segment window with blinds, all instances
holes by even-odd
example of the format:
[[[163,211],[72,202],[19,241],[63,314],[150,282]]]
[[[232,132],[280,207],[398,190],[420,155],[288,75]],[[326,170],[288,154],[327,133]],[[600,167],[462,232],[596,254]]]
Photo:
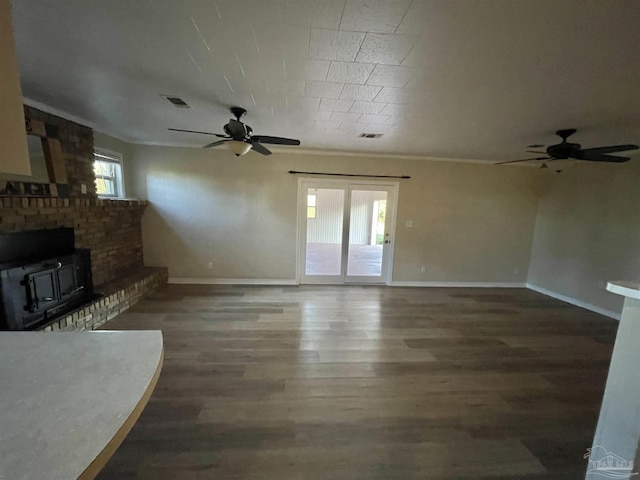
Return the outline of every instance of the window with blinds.
[[[106,152],[96,150],[94,153],[94,167],[96,191],[97,195],[103,197],[124,197],[124,193],[122,173],[122,156],[114,152]]]

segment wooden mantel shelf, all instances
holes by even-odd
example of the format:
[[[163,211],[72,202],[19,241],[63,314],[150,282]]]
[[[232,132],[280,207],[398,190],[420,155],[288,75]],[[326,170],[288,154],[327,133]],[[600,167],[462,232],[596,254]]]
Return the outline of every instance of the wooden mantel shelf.
[[[162,332],[158,331],[94,332],[0,332],[0,457],[0,478],[8,479],[79,478],[94,478],[124,439],[144,408],[156,384],[162,364],[163,354]]]

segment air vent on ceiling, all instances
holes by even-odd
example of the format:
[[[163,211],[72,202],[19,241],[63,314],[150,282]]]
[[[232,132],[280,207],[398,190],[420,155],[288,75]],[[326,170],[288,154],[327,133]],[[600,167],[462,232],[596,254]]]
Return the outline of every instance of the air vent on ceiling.
[[[383,136],[383,134],[379,133],[362,133],[358,136],[361,138],[365,138],[370,139],[379,138]]]
[[[184,100],[180,98],[175,96],[165,95],[160,95],[168,101],[175,106],[179,108],[191,108]]]

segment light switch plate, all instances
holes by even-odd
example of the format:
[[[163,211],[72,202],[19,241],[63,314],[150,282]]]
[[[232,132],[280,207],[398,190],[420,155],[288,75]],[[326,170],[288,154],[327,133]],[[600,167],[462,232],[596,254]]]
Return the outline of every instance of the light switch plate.
[[[408,228],[413,228],[414,225],[412,224],[414,223],[413,220],[408,220],[406,221],[405,222],[405,227]]]

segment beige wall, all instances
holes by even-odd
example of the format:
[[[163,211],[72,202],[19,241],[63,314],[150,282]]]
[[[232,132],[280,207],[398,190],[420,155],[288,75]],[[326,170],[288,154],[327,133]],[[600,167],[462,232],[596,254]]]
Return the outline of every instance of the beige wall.
[[[151,204],[144,216],[143,227],[145,263],[149,265],[169,265],[171,277],[253,278],[258,279],[295,279],[296,268],[297,177],[286,173],[292,169],[299,170],[398,175],[411,175],[412,179],[400,183],[394,266],[394,281],[519,282],[526,280],[537,205],[540,174],[538,170],[517,167],[507,168],[467,163],[451,163],[408,160],[286,154],[275,154],[267,158],[251,153],[237,159],[227,151],[143,146],[132,146],[132,158],[128,171],[131,195],[149,199]],[[414,220],[414,228],[405,228],[405,220]],[[426,273],[421,273],[421,266],[426,266]]]
[[[11,23],[11,8],[9,0],[0,0],[0,136],[0,172],[21,175],[31,175],[28,153],[19,74],[14,47],[13,33]]]
[[[640,158],[636,158],[625,164],[598,164],[583,162],[556,175],[547,177],[541,195],[533,244],[528,282],[532,284],[615,313],[620,313],[623,297],[606,292],[605,285],[608,280],[632,280],[640,278]]]

